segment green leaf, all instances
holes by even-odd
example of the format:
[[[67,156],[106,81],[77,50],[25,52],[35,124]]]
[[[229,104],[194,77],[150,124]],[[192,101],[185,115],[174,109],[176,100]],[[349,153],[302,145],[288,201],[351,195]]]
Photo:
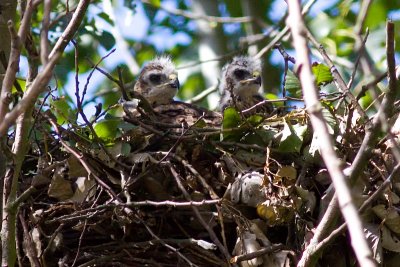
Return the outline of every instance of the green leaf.
[[[222,124],[222,128],[223,130],[235,128],[239,127],[241,123],[241,118],[239,113],[233,107],[229,107],[224,110],[224,115]],[[232,141],[239,141],[243,135],[245,131],[246,130],[241,130],[240,129],[230,132],[224,132],[222,136],[225,141],[229,140]]]
[[[228,129],[235,128],[239,126],[241,122],[241,118],[239,113],[236,109],[232,107],[229,107],[224,110],[223,121],[223,129]]]
[[[282,152],[299,152],[303,142],[303,138],[305,134],[307,129],[307,125],[299,125],[301,124],[292,125],[289,123],[285,122],[283,132],[282,130],[282,135],[278,149]]]
[[[61,125],[68,122],[71,123],[75,122],[76,117],[75,112],[70,106],[68,102],[67,101],[66,97],[63,96],[55,99],[50,98],[50,107],[57,119],[57,123]]]
[[[161,1],[159,0],[150,0],[150,3],[156,7],[160,7],[161,3]]]
[[[301,85],[300,81],[296,76],[291,70],[288,70],[286,77],[285,84],[285,88],[286,90],[289,94],[289,96],[297,98],[301,98],[302,92]]]
[[[101,45],[107,50],[109,50],[113,48],[115,44],[115,40],[114,36],[110,33],[106,31],[103,31],[101,35],[98,37],[98,41],[99,39]]]
[[[114,118],[116,119],[111,119],[107,120],[107,119],[100,121],[94,125],[94,129],[98,137],[102,140],[107,144],[112,144],[119,131],[118,130],[118,126],[120,123],[120,119]]]
[[[100,13],[96,15],[100,16],[99,17],[103,19],[112,26],[114,26],[114,21],[112,20],[111,19],[107,13],[103,12]]]
[[[247,117],[247,122],[248,122],[254,127],[258,125],[263,121],[263,117],[259,115],[254,115],[250,116],[248,119]]]
[[[333,81],[333,77],[330,71],[329,67],[323,64],[317,63],[313,63],[312,67],[312,71],[315,76],[316,80],[316,82],[318,86],[327,84]]]

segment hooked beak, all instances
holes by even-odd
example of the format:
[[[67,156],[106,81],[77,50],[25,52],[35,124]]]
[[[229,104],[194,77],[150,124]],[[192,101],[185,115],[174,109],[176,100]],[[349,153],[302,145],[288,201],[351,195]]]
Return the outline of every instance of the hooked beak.
[[[178,79],[177,75],[173,74],[172,73],[169,77],[169,81],[170,79],[169,83],[168,83],[171,88],[174,88],[179,89],[180,87],[179,79]]]
[[[260,86],[261,86],[261,81],[262,83],[261,76],[259,75],[257,75],[253,77],[245,80],[240,81],[240,83],[245,84],[256,84]]]

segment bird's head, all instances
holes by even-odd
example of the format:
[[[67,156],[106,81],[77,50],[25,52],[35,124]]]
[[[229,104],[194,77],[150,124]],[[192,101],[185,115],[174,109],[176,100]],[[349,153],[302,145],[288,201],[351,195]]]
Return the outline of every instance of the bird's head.
[[[137,82],[135,86],[135,90],[144,96],[150,104],[154,105],[165,104],[170,103],[173,99],[177,92],[180,86],[177,72],[173,63],[172,62],[170,57],[166,56],[161,56],[147,63],[142,70],[140,74]]]
[[[220,88],[223,94],[227,93],[232,94],[241,98],[248,98],[253,96],[257,94],[259,89],[261,86],[261,61],[245,56],[238,56],[233,59],[232,62],[226,65],[223,70],[221,83]]]

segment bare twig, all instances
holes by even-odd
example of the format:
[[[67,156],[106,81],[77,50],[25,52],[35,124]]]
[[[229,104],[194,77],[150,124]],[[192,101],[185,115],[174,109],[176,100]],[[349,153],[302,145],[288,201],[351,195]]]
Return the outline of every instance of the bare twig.
[[[352,199],[351,193],[346,183],[346,179],[340,167],[341,163],[334,150],[334,144],[331,137],[328,132],[327,125],[321,112],[322,108],[318,100],[317,90],[311,69],[311,64],[305,34],[306,36],[307,30],[300,12],[300,5],[299,1],[288,1],[289,11],[288,23],[290,27],[297,56],[297,61],[299,65],[299,74],[302,87],[308,89],[303,91],[305,101],[313,128],[315,133],[318,137],[320,151],[329,172],[337,193],[339,194],[338,200],[341,211],[348,225],[354,251],[361,266],[376,266],[372,253],[365,238],[361,221]]]
[[[398,163],[387,178],[371,196],[363,203],[359,209],[360,214],[364,212],[369,205],[380,196],[381,196],[387,187],[391,184],[393,176],[396,174],[400,167]],[[318,253],[329,244],[336,238],[346,230],[347,225],[348,224],[344,223],[329,234],[330,235],[317,244],[315,248],[314,253]]]
[[[322,45],[318,43],[311,33],[311,32],[306,29],[308,37],[313,44],[320,52],[320,53],[324,59],[324,60],[330,69],[331,72],[335,82],[338,88],[341,92],[345,93],[348,98],[349,98],[352,105],[357,111],[366,123],[368,124],[369,122],[368,118],[365,112],[360,105],[355,97],[350,90],[337,69],[330,58]]]
[[[197,20],[205,20],[210,22],[219,23],[245,23],[252,22],[253,19],[250,17],[228,17],[206,16],[208,15],[197,14],[183,10],[176,9],[167,7],[162,5],[155,4],[151,1],[147,0],[141,0],[143,3],[148,4],[172,14],[182,16],[190,19]]]
[[[204,99],[205,98],[210,94],[217,91],[218,87],[218,83],[217,85],[214,85],[204,90],[200,93],[192,98],[186,101],[186,103],[197,103]]]
[[[43,66],[47,64],[48,60],[49,50],[50,46],[48,36],[50,21],[51,4],[51,0],[45,0],[44,3],[44,7],[42,25],[41,32],[40,45],[40,49],[41,61],[43,65]]]
[[[90,1],[91,0],[81,0],[78,5],[72,19],[64,32],[57,42],[50,54],[48,63],[38,75],[35,80],[34,80],[30,89],[24,96],[20,102],[6,115],[4,117],[0,116],[0,136],[5,135],[9,127],[15,122],[17,117],[26,110],[34,105],[37,98],[46,86],[51,78],[53,69],[54,69],[56,63],[61,56],[65,48],[77,30],[85,14]],[[5,91],[6,97],[8,93]]]
[[[365,165],[366,165],[371,154],[372,149],[376,144],[378,140],[382,123],[385,119],[390,117],[394,110],[394,104],[397,88],[396,71],[395,67],[394,50],[394,24],[391,22],[387,22],[387,42],[392,42],[387,44],[387,54],[388,68],[389,84],[388,91],[385,96],[381,104],[379,109],[372,122],[372,126],[368,128],[360,148],[351,166],[350,177],[351,183],[354,183],[357,179],[362,171]]]
[[[289,27],[287,26],[286,25],[279,34],[275,36],[273,40],[266,46],[255,55],[255,58],[259,59],[260,58],[275,46],[289,31]],[[303,15],[307,13],[315,2],[317,1],[315,0],[309,0],[304,6],[303,10],[302,8],[302,13]]]
[[[209,227],[208,223],[204,220],[199,211],[196,207],[192,206],[192,209],[202,226],[206,229],[209,234],[211,239],[223,254],[225,256],[227,263],[231,257],[231,256],[226,247],[225,248],[219,240],[214,231]],[[172,165],[173,164],[169,164],[169,168],[171,172],[174,177],[177,184],[184,196],[188,201],[191,201],[191,198],[189,194],[184,187],[181,181],[182,178],[180,176]]]
[[[142,223],[150,234],[154,238],[157,240],[164,246],[175,253],[189,264],[189,266],[194,267],[199,265],[194,264],[177,249],[168,244],[156,235],[150,228],[142,218],[139,217],[141,216],[135,216],[136,219]]]
[[[233,257],[230,262],[233,263],[250,260],[264,255],[268,253],[272,253],[283,249],[285,245],[281,244],[274,244],[269,247],[266,247],[256,251],[249,253]]]

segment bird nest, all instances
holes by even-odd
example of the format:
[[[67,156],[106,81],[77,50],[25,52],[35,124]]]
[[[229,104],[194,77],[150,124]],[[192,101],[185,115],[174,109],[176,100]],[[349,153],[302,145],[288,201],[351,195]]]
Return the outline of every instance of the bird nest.
[[[287,263],[294,264],[308,239],[326,202],[320,199],[331,183],[321,160],[306,113],[301,109],[279,116],[265,117],[261,114],[246,115],[231,108],[225,110],[224,116],[185,103],[175,102],[157,107],[152,112],[136,106],[135,111],[126,109],[123,118],[109,117],[91,127],[62,128],[49,113],[44,113],[36,125],[35,133],[46,137],[37,143],[23,167],[21,190],[31,193],[20,209],[19,236],[25,236],[20,245],[20,261],[24,265],[40,260],[48,266],[164,266],[226,266],[239,263],[243,266],[283,266]],[[350,147],[337,143],[338,153],[349,155]],[[332,134],[339,137],[338,128],[332,127]],[[117,135],[106,135],[107,130]]]

